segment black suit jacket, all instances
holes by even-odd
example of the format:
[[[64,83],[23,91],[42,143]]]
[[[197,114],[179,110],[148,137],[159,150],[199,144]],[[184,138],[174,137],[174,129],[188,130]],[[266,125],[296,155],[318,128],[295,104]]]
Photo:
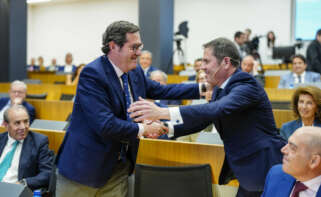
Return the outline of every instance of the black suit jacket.
[[[41,134],[35,133],[30,131],[27,136],[24,140],[21,152],[19,163],[18,176],[18,180],[25,179],[29,188],[33,190],[40,188],[48,187],[51,172],[52,156],[48,147],[48,138]],[[6,144],[8,140],[8,132],[0,133],[0,155],[1,155]]]
[[[307,49],[307,59],[308,69],[310,70],[321,74],[321,44],[316,40],[315,40],[311,42]]]

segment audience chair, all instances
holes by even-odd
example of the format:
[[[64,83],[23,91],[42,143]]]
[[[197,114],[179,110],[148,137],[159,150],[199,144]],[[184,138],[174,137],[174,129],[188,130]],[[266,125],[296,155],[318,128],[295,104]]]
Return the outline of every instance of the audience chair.
[[[204,132],[200,132],[196,140],[196,142],[201,143],[212,144],[216,144],[223,145],[223,142],[220,137],[218,133]]]
[[[45,100],[47,96],[47,93],[42,93],[44,94],[27,94],[26,98],[29,99],[41,99]]]
[[[147,165],[137,164],[135,170],[135,184],[134,191],[135,197],[178,197],[212,197],[212,183],[211,168],[209,164],[192,166],[170,167],[153,166]]]

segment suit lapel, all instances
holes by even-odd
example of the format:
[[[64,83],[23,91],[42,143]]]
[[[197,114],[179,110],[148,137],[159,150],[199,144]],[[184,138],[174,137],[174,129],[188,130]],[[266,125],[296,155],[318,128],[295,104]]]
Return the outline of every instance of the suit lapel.
[[[104,67],[106,71],[107,76],[106,76],[109,80],[107,81],[111,82],[113,90],[121,102],[121,103],[125,110],[126,109],[125,100],[122,85],[121,87],[120,81],[116,73],[116,72],[106,56],[102,56],[103,60]]]
[[[321,186],[319,186],[318,193],[317,191],[316,197],[321,197]]]
[[[280,181],[279,183],[278,190],[279,190],[281,191],[277,193],[284,194],[284,197],[289,197],[292,190],[296,181],[294,178],[289,175],[284,175]]]
[[[4,148],[8,140],[8,132],[6,132],[2,134],[0,140],[0,154],[1,152],[0,156],[1,156]]]
[[[32,158],[31,156],[33,153],[34,142],[33,141],[30,132],[27,137],[25,139],[23,143],[23,144],[22,148],[19,162],[18,175],[18,180],[21,180],[24,175],[24,169],[28,169],[28,164]]]

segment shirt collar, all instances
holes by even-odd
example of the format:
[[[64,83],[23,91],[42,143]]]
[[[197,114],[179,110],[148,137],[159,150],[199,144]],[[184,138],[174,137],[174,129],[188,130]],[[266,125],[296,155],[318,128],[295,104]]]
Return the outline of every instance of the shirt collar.
[[[321,175],[318,176],[310,180],[303,182],[302,183],[310,189],[314,191],[316,193],[317,193],[319,188],[321,184]]]
[[[23,143],[24,140],[17,140],[13,138],[9,135],[9,131],[8,134],[8,142],[6,142],[10,144],[10,145],[14,143],[16,141],[20,141],[18,142]]]
[[[118,78],[122,78],[120,77],[125,73],[118,67],[107,57],[108,61],[109,60],[113,67],[118,77]]]
[[[305,71],[300,75],[302,80],[304,77],[306,72]],[[293,72],[294,77],[298,78],[298,74],[294,73]]]
[[[226,79],[221,85],[220,88],[223,89],[225,88],[228,82],[232,76],[232,75]]]

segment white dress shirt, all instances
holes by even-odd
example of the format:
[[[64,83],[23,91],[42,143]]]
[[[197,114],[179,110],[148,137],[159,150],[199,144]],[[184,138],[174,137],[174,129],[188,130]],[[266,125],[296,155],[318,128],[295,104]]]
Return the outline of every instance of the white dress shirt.
[[[18,173],[20,158],[23,142],[23,140],[20,141],[20,143],[18,143],[15,151],[11,165],[4,177],[3,176],[2,182],[12,183],[16,183],[18,180]],[[11,151],[12,149],[12,147],[13,143],[17,140],[13,139],[8,133],[8,139],[7,143],[4,148],[0,158],[0,163],[2,162],[7,153]]]
[[[321,175],[319,176],[318,176],[310,180],[303,182],[302,183],[307,187],[309,188],[305,190],[300,192],[299,195],[299,197],[316,197],[316,195],[321,184]],[[294,187],[293,188],[289,197],[291,197],[292,193],[293,193]]]
[[[297,74],[293,73],[294,81],[294,83],[299,83],[299,76]],[[300,75],[301,79],[301,83],[304,83],[305,74],[306,72],[305,71]]]
[[[109,60],[113,67],[119,80],[122,87],[123,88],[124,88],[123,86],[123,82],[121,78],[121,76],[125,73],[118,67],[109,59]],[[142,136],[144,132],[144,128],[142,124],[140,123],[138,123],[139,129],[138,136],[140,137]],[[130,97],[131,103],[133,103],[133,99],[131,91],[131,88],[129,88]]]
[[[64,67],[64,72],[67,73],[71,73],[72,71],[73,66],[70,64],[66,64]]]

